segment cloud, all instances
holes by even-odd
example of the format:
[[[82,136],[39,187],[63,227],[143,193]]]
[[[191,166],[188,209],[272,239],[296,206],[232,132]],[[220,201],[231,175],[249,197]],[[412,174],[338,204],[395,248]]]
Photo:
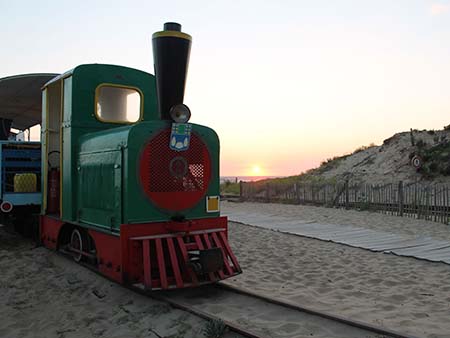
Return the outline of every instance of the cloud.
[[[432,16],[433,15],[435,16],[440,15],[446,13],[450,10],[450,4],[434,3],[431,6],[430,11]]]

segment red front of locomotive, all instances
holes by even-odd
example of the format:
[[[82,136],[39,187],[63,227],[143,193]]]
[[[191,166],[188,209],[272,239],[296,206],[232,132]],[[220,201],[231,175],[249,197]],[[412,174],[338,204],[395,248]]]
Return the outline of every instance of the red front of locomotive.
[[[160,123],[151,123],[156,130],[144,144],[138,156],[137,179],[142,197],[130,195],[128,200],[134,205],[127,204],[129,219],[149,219],[154,217],[153,221],[123,224],[120,231],[122,252],[123,275],[127,283],[141,285],[148,289],[160,289],[180,288],[218,281],[238,274],[241,270],[227,240],[227,217],[220,217],[219,208],[218,143],[217,135],[209,128],[193,124],[188,147],[181,151],[169,147],[174,128],[167,128],[167,123],[160,128]]]

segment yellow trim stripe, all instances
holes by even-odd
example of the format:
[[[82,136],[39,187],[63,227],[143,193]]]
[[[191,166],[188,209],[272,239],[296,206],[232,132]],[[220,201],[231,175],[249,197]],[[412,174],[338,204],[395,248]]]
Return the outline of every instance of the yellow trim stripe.
[[[189,35],[188,34],[176,31],[160,31],[162,32],[157,32],[152,35],[152,37],[153,39],[161,37],[173,37],[185,39],[191,41],[192,41],[192,37]]]

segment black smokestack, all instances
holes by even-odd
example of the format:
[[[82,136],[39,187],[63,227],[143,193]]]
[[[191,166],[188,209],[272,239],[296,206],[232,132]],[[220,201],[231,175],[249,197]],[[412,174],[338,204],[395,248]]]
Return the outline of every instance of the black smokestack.
[[[158,106],[161,119],[167,120],[171,119],[169,114],[170,108],[177,104],[183,103],[185,87],[191,44],[191,36],[181,32],[181,25],[177,23],[173,23],[169,22],[164,24],[164,31],[153,33],[152,40],[158,100]]]

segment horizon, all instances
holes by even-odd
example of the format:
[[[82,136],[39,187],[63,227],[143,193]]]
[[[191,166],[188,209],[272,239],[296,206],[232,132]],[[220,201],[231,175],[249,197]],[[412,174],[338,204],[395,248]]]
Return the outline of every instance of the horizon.
[[[186,85],[185,102],[192,110],[192,121],[215,129],[221,140],[221,176],[292,176],[315,167],[328,158],[350,153],[358,147],[380,142],[396,133],[417,129],[440,129],[449,124],[450,100],[450,46],[445,42],[450,40],[450,1],[396,1],[361,2],[348,0],[339,2],[325,1],[286,1],[278,3],[258,3],[251,1],[245,3],[219,2],[204,4],[196,0],[188,4],[178,1],[153,7],[145,1],[115,2],[98,1],[94,3],[83,1],[65,5],[55,1],[20,3],[0,2],[0,28],[4,49],[0,61],[0,78],[17,74],[49,72],[62,73],[82,63],[106,63],[123,65],[153,73],[153,60],[151,52],[151,34],[162,29],[164,22],[175,21],[182,25],[182,30],[193,37],[190,66]]]

